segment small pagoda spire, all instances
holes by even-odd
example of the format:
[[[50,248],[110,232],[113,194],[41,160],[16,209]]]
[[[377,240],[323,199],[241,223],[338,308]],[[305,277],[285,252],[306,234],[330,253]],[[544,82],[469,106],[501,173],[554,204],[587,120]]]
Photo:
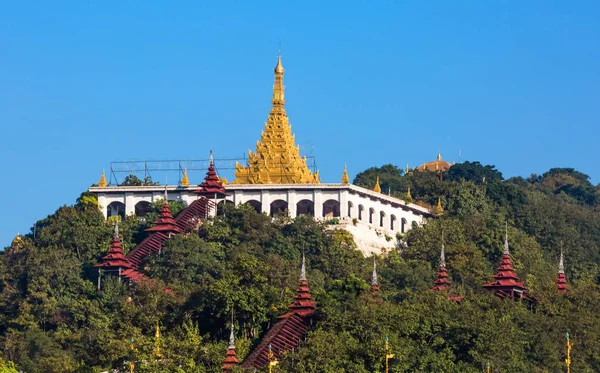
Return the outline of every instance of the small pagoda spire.
[[[441,198],[438,197],[438,201],[436,206],[433,210],[433,211],[436,215],[440,215],[443,214],[444,210],[441,203]]]
[[[209,154],[209,165],[213,165],[214,167],[214,160],[213,151],[211,147]]]
[[[307,281],[306,276],[306,275],[305,256],[303,252],[302,262],[301,271],[300,281]]]
[[[303,317],[312,315],[316,307],[316,302],[313,300],[308,287],[308,282],[306,278],[306,273],[305,256],[303,255],[302,265],[299,286],[294,297],[294,302],[288,306],[291,310],[291,311]]]
[[[224,187],[222,182],[219,178],[215,169],[214,164],[213,152],[211,148],[209,158],[209,167],[206,174],[204,181],[197,186],[201,187],[193,192],[201,196],[204,196],[209,199],[213,199],[224,198],[227,194]]]
[[[409,166],[407,162],[405,170],[405,175],[409,173]]]
[[[160,232],[168,236],[173,233],[182,233],[183,231],[177,225],[174,219],[169,206],[168,201],[168,194],[167,185],[165,185],[163,204],[158,216],[157,220],[154,222],[154,226],[145,230],[147,232]]]
[[[442,160],[442,157],[440,152],[438,152],[437,157],[438,162],[439,161]]]
[[[376,181],[376,183],[373,189],[373,191],[378,192],[376,193],[381,193],[381,189],[380,185],[379,176],[377,176]]]
[[[446,267],[445,249],[444,244],[444,236],[442,231],[441,241],[442,240],[441,244],[440,259],[439,268],[436,280],[434,282],[434,287],[429,290],[432,291],[449,291],[451,283]]]
[[[349,184],[349,176],[348,176],[346,164],[345,163],[344,168],[342,178],[341,180],[342,184]]]
[[[407,199],[410,199],[408,200],[412,199],[411,190],[410,186],[409,185],[407,192]]]
[[[119,237],[119,223],[118,220],[115,221],[113,237],[110,247],[106,255],[94,267],[98,268],[98,280],[97,287],[99,291],[101,288],[101,278],[102,272],[114,272],[118,273],[119,278],[123,277],[127,279],[128,278],[128,274],[133,267],[129,260],[125,257]]]
[[[565,274],[564,267],[563,253],[561,248],[559,266],[557,277],[555,282],[558,288],[558,292],[564,294],[568,293],[568,285]]]
[[[281,53],[278,53],[278,58],[276,66],[274,70],[275,77],[275,81],[273,91],[273,97],[272,101],[273,107],[272,112],[279,111],[276,109],[281,109],[285,106],[284,93],[285,90],[283,82],[284,69],[282,63],[281,57]]]
[[[524,285],[524,282],[520,282],[513,266],[509,250],[508,237],[508,225],[506,222],[506,229],[503,253],[496,274],[491,277],[495,278],[492,282],[481,285],[491,291],[496,295],[502,298],[519,298],[530,299],[527,294],[527,290]]]
[[[181,181],[181,186],[182,186],[186,187],[190,185],[190,184],[187,173],[187,169],[184,169],[183,171],[183,175]]]
[[[228,350],[226,356],[224,360],[224,364],[221,369],[225,373],[230,373],[232,369],[239,364],[239,360],[237,358],[235,343],[234,326],[233,310],[232,308],[231,328],[229,342]]]
[[[378,281],[376,269],[376,260],[374,256],[373,264],[373,268],[372,279],[371,283],[372,287],[374,286],[378,286]]]
[[[103,169],[102,172],[101,177],[98,183],[98,186],[102,188],[108,187],[107,186],[107,181],[105,177],[105,173]]]

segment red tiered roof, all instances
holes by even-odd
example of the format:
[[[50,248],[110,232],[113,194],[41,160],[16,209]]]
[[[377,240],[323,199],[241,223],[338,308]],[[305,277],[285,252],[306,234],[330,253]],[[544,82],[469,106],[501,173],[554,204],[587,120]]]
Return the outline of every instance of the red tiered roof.
[[[102,257],[101,262],[93,266],[109,270],[127,269],[132,268],[132,266],[128,259],[125,256],[119,239],[117,234],[115,233],[109,250],[106,256]]]
[[[430,290],[430,292],[440,291],[449,292],[450,291],[451,281],[447,272],[446,266],[444,246],[443,241],[442,243],[439,268],[436,280],[434,282],[434,286]],[[459,302],[463,299],[459,296],[448,296],[448,300],[453,300]]]
[[[235,346],[234,341],[235,343],[233,329],[232,329],[230,337],[230,342],[226,356],[224,360],[224,364],[221,369],[222,369],[224,373],[230,373],[232,369],[233,368],[239,364],[236,353]]]
[[[316,302],[313,300],[308,287],[308,282],[306,278],[304,258],[299,286],[294,297],[294,301],[289,307],[291,311],[279,317],[280,321],[273,326],[265,336],[256,348],[246,359],[241,366],[247,369],[254,368],[259,369],[269,362],[269,346],[271,346],[275,357],[279,359],[283,353],[299,346],[308,329],[310,319],[316,308]]]
[[[165,199],[157,220],[153,223],[156,225],[152,227],[145,230],[147,232],[160,232],[167,235],[167,236],[171,233],[181,233],[183,232],[180,227],[178,227],[175,220],[174,220],[168,204],[167,196],[165,190]]]
[[[495,280],[493,282],[482,285],[484,287],[494,292],[498,296],[502,298],[522,298],[529,299],[526,293],[527,290],[524,286],[524,282],[520,282],[512,264],[510,254],[508,248],[508,242],[506,238],[504,246],[504,252],[502,256],[501,261],[496,274],[492,276]]]
[[[556,280],[556,284],[558,288],[558,292],[564,294],[568,293],[568,284],[565,276],[562,250],[561,253],[558,274]]]
[[[209,198],[222,198],[227,195],[222,183],[219,179],[213,164],[212,157],[212,150],[211,153],[211,158],[208,170],[206,174],[205,179],[201,184],[199,184],[200,189],[193,191],[200,195],[205,196]]]

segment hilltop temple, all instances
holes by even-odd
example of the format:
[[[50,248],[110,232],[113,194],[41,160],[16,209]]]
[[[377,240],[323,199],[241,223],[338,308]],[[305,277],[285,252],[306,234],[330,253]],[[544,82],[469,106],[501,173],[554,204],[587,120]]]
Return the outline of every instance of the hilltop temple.
[[[429,209],[383,193],[377,184],[372,190],[350,184],[345,166],[340,183],[321,183],[318,171],[312,172],[307,165],[306,158],[301,156],[293,134],[285,108],[283,77],[285,72],[279,55],[274,71],[274,83],[271,108],[255,152],[250,151],[247,165],[236,164],[235,180],[226,185],[218,176],[211,156],[209,171],[203,183],[199,185],[191,185],[186,171],[178,186],[108,186],[103,173],[98,186],[90,187],[89,191],[97,196],[100,208],[105,217],[119,214],[123,216],[132,214],[143,216],[148,205],[163,198],[166,189],[169,198],[178,200],[189,206],[199,198],[205,198],[216,204],[233,203],[237,205],[247,203],[259,212],[272,216],[286,212],[292,219],[300,215],[310,215],[317,219],[328,220],[335,226],[345,229],[352,233],[359,249],[365,254],[380,253],[382,249],[395,247],[397,234],[406,232],[413,227],[423,224],[433,213]],[[439,157],[437,167],[427,167],[436,170],[449,168]],[[210,209],[209,215],[215,216],[217,209]]]

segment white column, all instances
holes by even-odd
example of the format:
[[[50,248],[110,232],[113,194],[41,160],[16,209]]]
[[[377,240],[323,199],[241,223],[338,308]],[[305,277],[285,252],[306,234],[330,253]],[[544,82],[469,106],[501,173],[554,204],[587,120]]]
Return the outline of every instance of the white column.
[[[338,199],[340,203],[340,218],[347,218],[348,214],[348,194],[347,190],[340,190]]]
[[[270,208],[271,198],[269,191],[261,191],[261,212],[265,213],[270,216]]]
[[[317,189],[313,193],[314,212],[315,218],[322,218],[323,212],[323,204],[321,191]]]
[[[126,193],[125,198],[125,215],[128,216],[134,214],[135,214],[135,201],[133,193]]]
[[[297,215],[297,208],[296,203],[297,205],[296,198],[296,191],[294,190],[288,190],[287,195],[288,210],[291,218],[295,218]]]
[[[100,209],[105,219],[108,217],[108,210],[107,205],[108,207],[108,202],[104,194],[99,194],[97,197],[99,209]]]
[[[233,201],[235,205],[236,206],[240,204],[241,204],[241,192],[236,190],[233,194]]]

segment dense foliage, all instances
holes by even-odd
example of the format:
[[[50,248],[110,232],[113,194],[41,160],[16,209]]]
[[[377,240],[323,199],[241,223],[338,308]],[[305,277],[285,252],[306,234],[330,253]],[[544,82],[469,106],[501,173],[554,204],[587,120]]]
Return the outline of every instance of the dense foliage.
[[[383,372],[384,338],[388,337],[394,355],[389,372],[481,372],[484,362],[491,361],[493,372],[559,372],[564,368],[564,335],[568,330],[574,342],[572,371],[600,372],[600,271],[600,193],[587,176],[572,169],[553,169],[542,175],[505,180],[495,167],[466,162],[452,167],[440,180],[436,173],[404,173],[393,165],[370,169],[356,176],[355,183],[371,189],[379,175],[382,190],[404,198],[410,185],[413,201],[434,206],[440,198],[445,213],[403,236],[397,248],[376,258],[384,303],[376,302],[367,289],[374,258],[364,258],[348,233],[303,216],[292,220],[281,216],[273,219],[255,212],[250,206],[224,206],[224,214],[192,234],[170,238],[159,257],[149,258],[144,267],[151,284],[127,285],[105,276],[101,292],[95,291],[97,274],[93,266],[107,251],[112,234],[112,222],[104,220],[93,198],[84,193],[74,206],[62,206],[53,215],[36,223],[32,232],[0,254],[0,373],[21,370],[28,373],[126,371],[128,362],[136,361],[136,372],[220,372],[233,312],[238,356],[242,360],[291,302],[297,285],[302,251],[306,253],[311,291],[319,307],[307,339],[299,349],[288,354],[274,371],[282,373],[350,373]],[[538,302],[534,304],[499,300],[479,286],[489,281],[500,257],[506,219],[509,223],[510,250],[518,273]],[[436,273],[442,229],[445,237],[448,268],[453,280],[453,292],[464,297],[461,303],[450,301],[442,294],[428,292]],[[145,237],[144,229],[154,220],[159,206],[155,204],[145,220],[129,216],[119,226],[124,248],[127,252]],[[567,295],[558,295],[554,284],[560,248],[566,255],[566,273],[572,289]],[[156,358],[155,325],[161,327],[160,358]],[[174,214],[182,209],[181,204],[172,203]]]

